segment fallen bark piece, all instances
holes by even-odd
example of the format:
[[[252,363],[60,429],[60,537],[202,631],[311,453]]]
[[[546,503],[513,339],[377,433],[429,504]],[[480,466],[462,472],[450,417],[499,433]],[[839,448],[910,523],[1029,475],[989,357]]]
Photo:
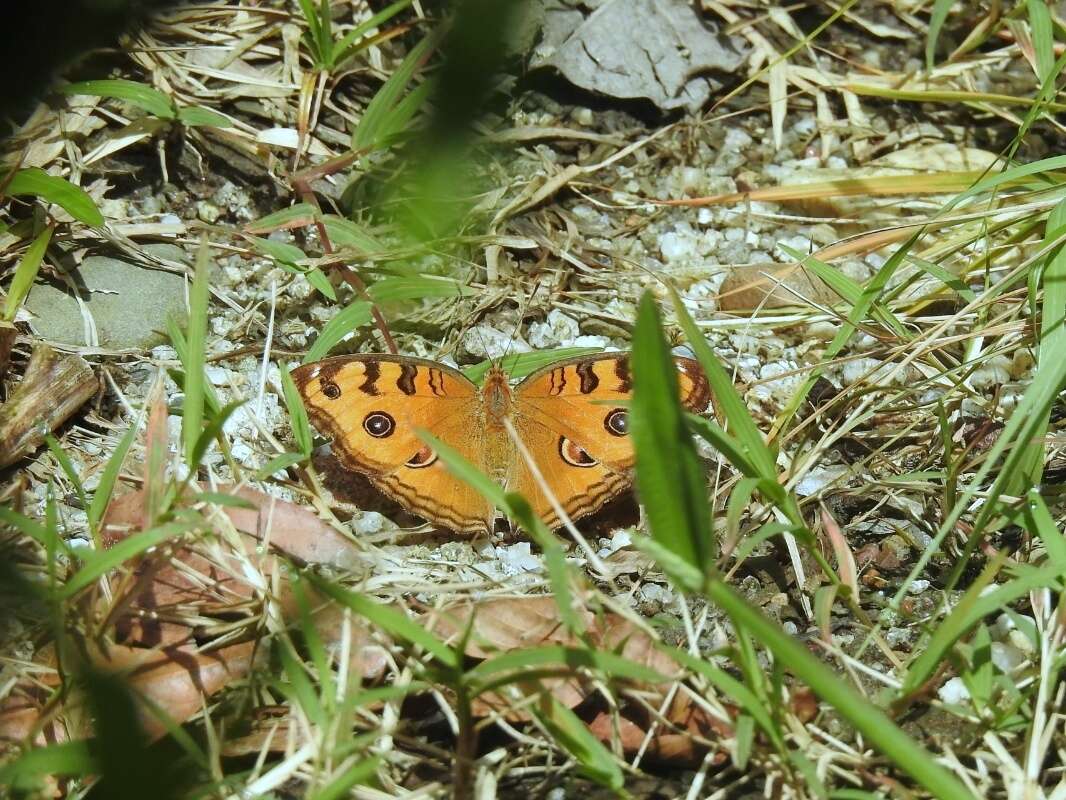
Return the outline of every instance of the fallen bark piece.
[[[4,320],[0,320],[0,379],[2,379],[7,369],[10,359],[10,353],[14,343],[17,334],[17,330],[13,323]]]
[[[37,449],[45,441],[45,435],[52,432],[74,414],[77,409],[97,392],[99,384],[91,366],[81,356],[59,353],[46,344],[38,344],[33,351],[23,379],[0,409],[0,468],[8,466]]]

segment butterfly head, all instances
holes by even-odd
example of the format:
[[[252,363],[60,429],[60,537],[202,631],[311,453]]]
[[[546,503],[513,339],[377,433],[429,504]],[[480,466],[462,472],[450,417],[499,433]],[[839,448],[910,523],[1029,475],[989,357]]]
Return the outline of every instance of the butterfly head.
[[[508,376],[498,364],[494,364],[487,373],[482,388],[482,393],[489,424],[502,427],[504,418],[511,414],[512,398]]]

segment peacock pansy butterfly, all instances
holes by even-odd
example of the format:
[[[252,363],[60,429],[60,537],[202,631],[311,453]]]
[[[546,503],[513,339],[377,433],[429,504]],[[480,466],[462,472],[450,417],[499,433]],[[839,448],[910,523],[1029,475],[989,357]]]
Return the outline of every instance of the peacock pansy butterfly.
[[[491,531],[497,513],[492,504],[446,469],[435,452],[418,437],[417,429],[427,429],[508,490],[522,494],[548,526],[557,527],[561,521],[505,428],[504,419],[509,417],[555,498],[572,520],[593,513],[630,487],[635,459],[624,404],[632,397],[629,354],[612,353],[561,360],[533,373],[512,388],[504,371],[494,365],[480,388],[457,370],[431,360],[395,355],[361,355],[330,358],[296,368],[291,374],[316,429],[332,438],[334,451],[343,467],[363,474],[384,494],[438,526],[461,532]],[[710,388],[696,361],[677,357],[680,398],[686,410],[704,412],[710,401]]]

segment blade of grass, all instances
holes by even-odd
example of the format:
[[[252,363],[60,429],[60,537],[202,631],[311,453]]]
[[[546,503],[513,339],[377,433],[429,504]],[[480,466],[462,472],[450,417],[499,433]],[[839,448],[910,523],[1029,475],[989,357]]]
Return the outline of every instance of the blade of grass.
[[[553,737],[579,764],[579,771],[588,778],[616,792],[621,792],[625,782],[624,774],[611,752],[593,735],[584,721],[548,693],[543,693],[539,704],[530,709]]]
[[[37,276],[39,268],[51,239],[55,227],[54,223],[45,227],[31,243],[20,260],[8,290],[2,318],[7,321],[12,321]]]
[[[195,523],[188,521],[166,523],[153,528],[135,533],[117,543],[109,549],[82,554],[85,563],[58,591],[60,599],[68,599],[74,596],[111,570],[125,562],[169,540],[177,538],[192,531],[196,527]]]
[[[319,360],[327,355],[331,349],[359,328],[367,324],[372,319],[372,307],[370,303],[364,300],[356,300],[336,314],[323,328],[303,359],[303,363],[308,363]]]
[[[964,786],[928,752],[899,728],[883,713],[811,654],[803,645],[766,617],[712,572],[701,585],[680,584],[691,590],[700,591],[731,618],[736,629],[742,629],[774,654],[776,663],[788,669],[830,705],[879,750],[934,795],[952,800],[962,800],[971,796]],[[666,520],[668,524],[685,526],[686,530],[672,535],[678,538],[695,539],[702,535],[706,524],[699,511],[693,516],[682,513],[667,514],[650,506],[680,509],[688,509],[690,487],[679,480],[659,482],[655,493],[644,497],[650,523],[654,526],[658,520]],[[642,486],[640,472],[649,462],[642,451],[667,449],[659,440],[634,436],[634,444],[637,450],[638,486]],[[646,297],[642,304],[643,316],[638,316],[637,331],[646,338],[650,338],[642,331],[659,322],[650,299]],[[664,342],[641,358],[657,357],[665,363],[670,361]],[[715,366],[713,358],[707,358],[707,344],[699,337],[700,346],[692,342],[698,356],[702,349],[712,371]],[[641,387],[638,382],[631,408],[637,409]],[[662,342],[662,330],[652,330],[656,337]],[[679,402],[675,394],[672,401],[680,414]],[[639,376],[634,363],[634,376]],[[674,575],[673,580],[686,577]]]
[[[209,295],[208,270],[210,251],[205,237],[201,243],[196,259],[193,278],[189,293],[189,312],[186,354],[183,361],[185,370],[184,399],[182,418],[182,434],[187,464],[191,471],[195,469],[196,461],[194,457],[197,443],[200,437],[203,424],[207,320]]]
[[[166,120],[174,119],[176,115],[175,105],[167,95],[145,84],[123,79],[106,79],[77,82],[59,88],[61,92],[68,95],[89,95],[123,100],[158,118]]]
[[[91,197],[81,188],[60,177],[50,175],[39,168],[34,167],[20,170],[12,177],[3,193],[9,196],[31,195],[60,206],[76,219],[90,226],[97,227],[104,225],[104,217]]]
[[[112,495],[123,463],[137,432],[137,425],[132,425],[123,436],[115,450],[109,459],[88,507],[87,514],[90,530],[94,532],[94,542],[97,550],[101,549],[98,539],[99,527]]]
[[[510,378],[517,379],[524,377],[541,368],[563,359],[602,352],[602,348],[586,347],[571,347],[551,350],[534,351],[510,354],[495,362],[489,359],[463,369],[463,374],[473,382],[480,383],[493,364],[497,363]]]
[[[658,309],[650,293],[645,293],[640,302],[633,340],[632,365],[634,390],[629,413],[633,441],[637,456],[636,484],[639,497],[645,506],[652,538],[702,572],[711,569],[714,561],[710,514],[706,484],[678,399],[677,371],[662,332]],[[676,502],[661,502],[671,496]]]

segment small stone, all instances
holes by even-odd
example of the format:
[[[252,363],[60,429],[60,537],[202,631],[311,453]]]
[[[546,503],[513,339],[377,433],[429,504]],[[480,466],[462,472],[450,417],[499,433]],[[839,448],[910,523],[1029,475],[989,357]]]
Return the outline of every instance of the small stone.
[[[918,595],[923,593],[928,589],[931,584],[929,580],[921,579],[916,579],[908,587],[907,591],[911,594]]]
[[[217,205],[205,200],[197,201],[196,208],[197,216],[200,220],[209,224],[214,224],[221,217],[222,211]]]
[[[957,705],[964,703],[970,699],[970,694],[961,677],[953,677],[943,684],[938,691],[938,695],[942,702]]]
[[[1025,663],[1027,659],[1024,653],[1012,645],[999,642],[992,642],[990,648],[990,659],[995,666],[1004,673],[1008,673]]]
[[[103,256],[91,256],[85,259],[66,285],[59,282],[35,284],[27,297],[26,307],[33,316],[30,324],[36,334],[49,341],[76,346],[98,346],[109,349],[148,349],[166,340],[167,319],[173,319],[180,325],[186,324],[185,279],[179,274],[139,266],[119,259]],[[168,259],[180,260],[184,256],[179,248],[168,245],[157,254]],[[74,292],[81,298],[86,314],[91,315],[96,341],[92,341],[91,329]]]

